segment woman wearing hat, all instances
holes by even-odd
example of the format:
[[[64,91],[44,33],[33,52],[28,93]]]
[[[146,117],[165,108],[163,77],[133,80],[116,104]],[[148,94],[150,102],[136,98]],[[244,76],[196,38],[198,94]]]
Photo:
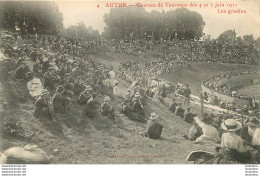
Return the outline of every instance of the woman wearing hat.
[[[202,121],[199,117],[194,117],[194,121],[202,130],[202,135],[197,138],[195,142],[198,143],[206,143],[204,142],[216,143],[220,141],[219,135],[219,131],[214,127],[213,128],[212,123],[213,119],[209,117],[206,116]]]
[[[235,133],[237,131],[242,127],[242,124],[240,122],[233,119],[227,119],[221,124],[221,128],[223,128],[226,132],[222,134],[221,142],[222,152],[225,155],[229,158],[229,160],[237,161],[241,161],[240,162],[246,159],[248,159],[246,155],[245,153],[244,155],[245,150],[244,146],[242,142],[242,138]]]
[[[256,152],[256,159],[258,162],[259,164],[260,160],[260,130],[259,125],[260,123],[257,117],[253,116],[251,117],[250,117],[246,120],[245,125],[242,130],[241,135],[242,139],[244,139],[247,143],[255,148]]]
[[[248,144],[253,146],[254,145],[260,145],[260,138],[254,138],[253,140],[253,136],[256,135],[257,137],[257,133],[259,133],[260,132],[259,127],[260,123],[258,119],[254,116],[251,116],[253,117],[249,117],[245,122],[245,126],[242,128],[241,135],[242,139],[244,139]]]

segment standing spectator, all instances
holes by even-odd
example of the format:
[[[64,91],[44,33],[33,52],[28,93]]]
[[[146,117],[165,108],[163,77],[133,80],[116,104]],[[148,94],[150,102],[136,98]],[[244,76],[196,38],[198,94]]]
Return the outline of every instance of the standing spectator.
[[[190,97],[191,93],[191,91],[188,84],[187,84],[183,92],[184,98],[184,105],[189,106]]]

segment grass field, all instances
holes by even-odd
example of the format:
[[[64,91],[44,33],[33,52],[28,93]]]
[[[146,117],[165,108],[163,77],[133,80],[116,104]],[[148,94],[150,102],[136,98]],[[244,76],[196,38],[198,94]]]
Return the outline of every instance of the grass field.
[[[159,120],[164,126],[161,140],[153,140],[142,136],[141,133],[144,132],[146,125],[128,119],[119,112],[123,101],[112,96],[112,104],[116,111],[117,122],[112,121],[100,115],[97,119],[87,119],[83,113],[83,106],[72,104],[71,113],[64,115],[57,115],[57,122],[53,122],[47,119],[36,119],[33,115],[33,102],[21,103],[11,103],[6,113],[1,109],[3,120],[19,124],[27,132],[36,132],[35,136],[30,140],[22,140],[18,138],[13,138],[5,136],[2,142],[3,151],[13,146],[24,145],[29,143],[38,145],[48,153],[53,156],[53,164],[129,164],[187,164],[186,158],[190,151],[197,150],[201,150],[214,151],[214,146],[196,144],[183,138],[183,135],[187,134],[190,126],[182,119],[169,112],[167,107],[169,103],[170,99],[166,98],[166,104],[162,104],[158,102],[150,100],[145,111],[148,119],[151,112],[156,112],[159,116]],[[258,67],[253,67],[249,66],[203,63],[192,63],[192,68],[170,74],[165,74],[161,77],[173,82],[189,83],[192,89],[194,95],[199,91],[201,82],[208,77],[219,72],[225,72],[229,70],[239,70],[258,69]],[[90,57],[100,62],[113,66],[118,65],[120,61],[124,61],[130,59],[140,60],[141,59],[149,59],[149,54],[138,57],[129,56],[118,54],[104,54],[92,55]],[[18,100],[12,98],[11,93],[6,83],[0,83],[0,92],[5,94],[8,99],[4,99],[1,95],[1,101],[13,102]],[[191,106],[193,112],[199,112],[198,106]],[[126,89],[129,85],[125,83],[122,89]],[[19,85],[15,89],[22,89]],[[103,99],[102,94],[98,98]]]

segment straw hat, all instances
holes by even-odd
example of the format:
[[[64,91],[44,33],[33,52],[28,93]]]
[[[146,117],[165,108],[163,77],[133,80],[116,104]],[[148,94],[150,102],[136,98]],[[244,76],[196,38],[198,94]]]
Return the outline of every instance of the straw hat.
[[[240,122],[233,119],[229,119],[225,120],[223,123],[222,121],[221,127],[226,131],[235,131],[239,130],[242,126],[242,124]]]
[[[152,114],[151,112],[150,120],[154,120],[158,118],[158,116],[154,111]]]
[[[109,96],[105,96],[104,99],[104,101],[109,101],[111,98]]]
[[[92,88],[91,86],[86,86],[86,89],[84,89],[88,91],[93,89]]]

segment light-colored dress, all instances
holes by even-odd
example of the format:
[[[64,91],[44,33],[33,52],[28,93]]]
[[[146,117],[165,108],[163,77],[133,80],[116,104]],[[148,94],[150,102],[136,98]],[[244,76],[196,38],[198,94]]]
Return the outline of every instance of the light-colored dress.
[[[221,145],[222,148],[226,148],[238,150],[240,152],[246,151],[245,150],[245,149],[243,145],[241,137],[237,135],[233,132],[227,132],[222,134]]]
[[[211,125],[207,124],[205,124],[202,120],[197,117],[194,117],[195,122],[201,129],[202,127],[202,130],[203,134],[195,140],[197,141],[195,142],[200,142],[204,143],[204,142],[208,143],[206,142],[213,143],[218,143],[216,142],[220,141],[219,133],[217,129]]]

